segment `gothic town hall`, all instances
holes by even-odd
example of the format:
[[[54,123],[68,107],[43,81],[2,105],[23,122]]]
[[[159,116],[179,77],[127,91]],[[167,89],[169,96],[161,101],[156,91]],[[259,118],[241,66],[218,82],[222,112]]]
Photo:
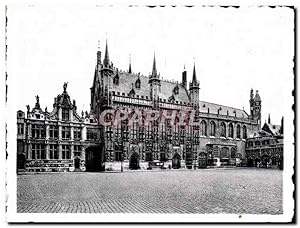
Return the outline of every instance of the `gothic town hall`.
[[[199,97],[200,88],[195,66],[192,73],[182,72],[182,80],[178,82],[162,79],[156,66],[155,55],[152,64],[152,73],[146,76],[132,71],[130,62],[128,71],[121,70],[114,66],[110,59],[107,43],[103,60],[101,51],[97,50],[97,59],[94,76],[92,80],[90,107],[89,112],[78,113],[76,101],[71,99],[65,82],[61,93],[54,98],[53,110],[41,109],[39,97],[36,97],[36,103],[31,109],[28,104],[26,112],[18,111],[17,116],[18,133],[17,138],[17,166],[18,170],[38,172],[93,171],[107,171],[137,169],[195,169],[216,166],[240,166],[247,165],[246,148],[246,139],[261,129],[261,99],[257,91],[250,90],[250,114],[243,110],[203,101]],[[108,112],[105,118],[108,122],[115,111],[126,110],[137,110],[143,114],[150,110],[169,114],[184,111],[194,112],[195,125],[176,125],[166,118],[159,125],[157,120],[153,120],[151,125],[137,124],[128,125],[128,120],[123,119],[115,125],[102,125],[99,120],[103,112]]]

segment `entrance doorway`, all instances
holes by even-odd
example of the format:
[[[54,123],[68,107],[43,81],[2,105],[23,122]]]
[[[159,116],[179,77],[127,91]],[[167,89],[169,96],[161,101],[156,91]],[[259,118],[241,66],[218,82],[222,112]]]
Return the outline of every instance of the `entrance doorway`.
[[[207,163],[206,154],[205,153],[201,153],[199,154],[198,167],[201,168],[206,168],[207,167]]]
[[[129,165],[129,169],[133,169],[134,170],[139,169],[139,155],[137,153],[133,153],[130,158]]]
[[[18,154],[17,157],[17,169],[25,169],[26,167],[26,159],[24,154]]]
[[[86,151],[86,157],[85,155],[86,161],[86,171],[93,172],[104,171],[105,169],[103,147],[101,146],[92,146],[87,148],[86,147],[85,153]]]
[[[172,167],[173,169],[177,169],[181,168],[181,159],[179,154],[177,153],[173,156],[172,163]]]
[[[78,157],[74,159],[74,165],[75,169],[80,169],[80,157],[79,159]]]
[[[249,167],[253,167],[254,163],[254,160],[252,158],[248,158],[247,165]]]

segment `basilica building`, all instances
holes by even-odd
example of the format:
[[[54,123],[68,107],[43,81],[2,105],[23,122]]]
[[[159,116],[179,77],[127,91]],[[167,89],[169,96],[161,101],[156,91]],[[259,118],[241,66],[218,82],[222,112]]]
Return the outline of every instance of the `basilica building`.
[[[127,71],[116,68],[109,58],[107,42],[103,60],[101,51],[98,50],[94,76],[92,81],[90,107],[89,111],[78,114],[75,100],[72,101],[67,91],[67,83],[64,84],[62,93],[55,97],[52,111],[42,110],[38,95],[35,106],[31,109],[28,104],[26,112],[18,111],[17,116],[18,131],[17,140],[17,170],[32,171],[105,171],[136,169],[195,169],[216,166],[240,166],[247,165],[246,148],[246,139],[252,136],[261,129],[261,99],[257,91],[250,90],[250,110],[249,114],[244,110],[203,101],[199,97],[200,84],[197,77],[195,64],[190,76],[191,80],[188,84],[188,73],[184,69],[182,73],[182,80],[179,82],[162,79],[156,65],[155,55],[152,64],[152,73],[146,76],[132,71],[131,62]],[[187,124],[179,125],[172,124],[168,118],[156,119],[148,125],[134,123],[130,125],[128,119],[122,118],[116,125],[105,125],[100,122],[101,118],[110,121],[114,112],[125,109],[138,111],[143,115],[148,111],[164,112],[170,115],[175,112],[189,111],[195,113],[194,117],[196,124],[191,125]]]

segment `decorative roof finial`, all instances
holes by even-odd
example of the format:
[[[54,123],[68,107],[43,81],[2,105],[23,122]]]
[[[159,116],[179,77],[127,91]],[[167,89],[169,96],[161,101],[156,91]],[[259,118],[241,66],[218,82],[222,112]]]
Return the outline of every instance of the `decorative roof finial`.
[[[131,54],[129,54],[129,68],[128,73],[132,73],[131,64]]]
[[[98,49],[100,52],[100,40],[98,40]]]

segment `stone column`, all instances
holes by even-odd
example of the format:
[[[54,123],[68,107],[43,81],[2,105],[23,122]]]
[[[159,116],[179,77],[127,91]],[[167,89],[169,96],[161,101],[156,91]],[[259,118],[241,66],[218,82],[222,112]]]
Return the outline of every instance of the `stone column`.
[[[50,124],[46,123],[46,140],[50,139],[49,138],[49,125]]]
[[[87,132],[86,126],[83,126],[81,132],[81,138],[84,142],[86,139],[86,130]]]
[[[74,145],[70,145],[71,161],[72,160],[74,160]]]
[[[31,144],[28,144],[27,147],[27,159],[30,159],[28,160],[32,159],[32,148]]]
[[[71,130],[70,139],[73,140],[74,140],[74,128],[75,127],[71,126]]]
[[[61,160],[62,158],[62,146],[60,143],[58,146],[58,159]]]
[[[73,121],[74,117],[73,119],[73,110],[71,109],[70,108],[69,113],[70,121]]]
[[[27,138],[31,138],[31,124],[29,122],[28,127]]]
[[[61,120],[62,120],[62,108],[60,107],[58,107],[58,119]]]
[[[84,146],[81,146],[81,160],[85,160],[85,150]]]

